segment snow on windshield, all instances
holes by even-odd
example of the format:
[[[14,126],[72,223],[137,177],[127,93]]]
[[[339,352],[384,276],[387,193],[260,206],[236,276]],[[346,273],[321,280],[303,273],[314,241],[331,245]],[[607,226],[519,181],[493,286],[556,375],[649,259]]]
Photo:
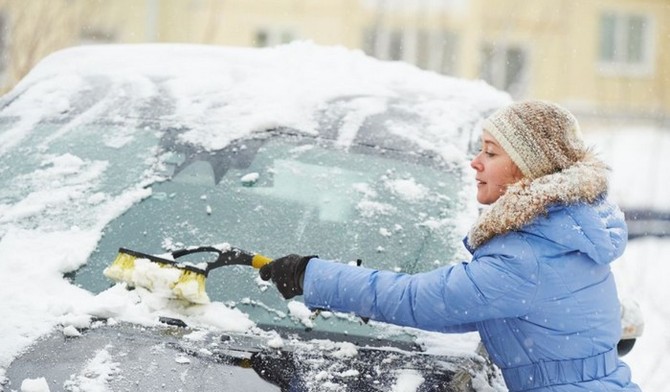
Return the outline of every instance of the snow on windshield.
[[[221,149],[240,136],[278,126],[291,127],[305,133],[313,133],[316,126],[314,115],[328,99],[366,95],[397,99],[410,92],[427,100],[419,114],[431,120],[424,126],[394,128],[394,133],[450,159],[465,159],[462,149],[455,147],[450,139],[462,124],[509,101],[509,97],[482,82],[458,80],[430,73],[402,63],[384,63],[343,48],[322,48],[306,42],[266,50],[234,49],[173,45],[77,47],[49,56],[11,92],[4,97],[3,117],[14,119],[13,125],[0,133],[0,159],[29,141],[36,126],[48,119],[66,124],[49,135],[43,145],[31,146],[38,154],[46,145],[76,131],[75,127],[101,117],[112,123],[132,124],[119,133],[101,133],[102,144],[117,149],[128,148],[136,135],[129,130],[138,129],[154,99],[167,95],[172,98],[173,108],[155,107],[159,122],[189,129],[181,137],[206,149]],[[0,195],[0,274],[6,277],[0,288],[0,319],[0,382],[10,361],[33,342],[56,327],[62,329],[64,335],[73,336],[73,328],[90,328],[96,317],[156,326],[159,316],[180,318],[192,325],[231,331],[246,331],[255,326],[246,314],[219,302],[187,307],[143,290],[129,291],[119,284],[97,295],[70,284],[63,276],[84,264],[99,242],[106,224],[152,193],[146,185],[161,178],[149,175],[139,179],[121,194],[106,194],[93,187],[110,167],[107,161],[80,157],[76,151],[58,156],[42,156],[42,169],[23,175],[29,194],[17,201],[11,188]],[[379,100],[358,99],[361,106],[337,141],[344,148],[355,138],[355,123],[361,123],[360,114],[373,114],[383,110]],[[389,183],[400,197],[417,198],[425,193],[417,183]],[[98,79],[104,74],[110,87],[99,97],[89,83]],[[454,337],[465,350],[472,352],[477,339],[470,335]],[[157,164],[139,155],[138,166],[147,170]],[[304,310],[292,305],[292,314],[305,324]],[[416,377],[406,373],[399,382],[413,384]],[[78,114],[79,100],[87,100],[88,110]],[[53,216],[51,227],[44,227],[45,216]],[[443,100],[450,105],[437,107],[434,100]],[[138,98],[137,107],[126,107],[136,102],[129,97]],[[20,176],[15,177],[12,184],[19,184]],[[260,290],[266,282],[257,281]]]

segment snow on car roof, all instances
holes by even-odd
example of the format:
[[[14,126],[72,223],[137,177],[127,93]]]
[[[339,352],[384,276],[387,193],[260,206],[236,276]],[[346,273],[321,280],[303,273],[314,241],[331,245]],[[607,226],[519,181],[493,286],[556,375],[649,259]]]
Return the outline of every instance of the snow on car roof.
[[[109,94],[126,95],[140,105],[145,105],[158,95],[170,95],[175,106],[163,116],[164,120],[172,120],[190,130],[182,138],[211,150],[223,148],[231,141],[252,132],[282,126],[313,134],[316,127],[315,112],[328,101],[343,97],[369,96],[392,99],[410,96],[426,105],[415,109],[423,111],[422,116],[432,119],[430,125],[398,132],[405,137],[441,152],[453,143],[454,130],[472,120],[472,113],[487,113],[509,101],[509,96],[483,82],[453,78],[422,70],[405,63],[379,61],[360,52],[338,47],[322,47],[305,41],[282,46],[260,49],[168,44],[115,45],[74,47],[51,55],[44,60],[18,85],[17,92],[41,80],[44,87],[30,96],[12,104],[9,108],[18,112],[30,106],[31,117],[44,117],[58,113],[73,105],[72,100],[91,88],[86,79],[102,75],[110,79]],[[369,105],[368,112],[380,111],[379,102],[359,101],[358,105]],[[99,115],[113,115],[113,108],[98,110]],[[444,102],[436,107],[433,102]]]

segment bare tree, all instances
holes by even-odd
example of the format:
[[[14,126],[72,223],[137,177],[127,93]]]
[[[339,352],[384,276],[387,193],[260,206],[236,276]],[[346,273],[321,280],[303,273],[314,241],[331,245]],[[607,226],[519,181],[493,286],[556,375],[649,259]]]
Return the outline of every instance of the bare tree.
[[[4,61],[4,72],[1,79],[0,92],[3,93],[12,88],[21,78],[27,74],[37,62],[52,52],[78,43],[83,17],[94,9],[98,2],[93,0],[0,0],[0,13],[3,17],[4,24],[2,33],[4,43],[2,57]]]

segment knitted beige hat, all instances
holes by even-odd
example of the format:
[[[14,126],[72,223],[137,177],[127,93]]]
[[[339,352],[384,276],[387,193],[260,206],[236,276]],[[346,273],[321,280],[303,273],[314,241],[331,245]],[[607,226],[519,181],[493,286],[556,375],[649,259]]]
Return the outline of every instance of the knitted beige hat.
[[[525,101],[511,104],[498,110],[485,120],[483,127],[488,132],[497,140],[526,177],[533,179],[565,169],[582,159],[587,151],[582,140],[579,125],[575,117],[565,109],[555,104],[542,101]]]

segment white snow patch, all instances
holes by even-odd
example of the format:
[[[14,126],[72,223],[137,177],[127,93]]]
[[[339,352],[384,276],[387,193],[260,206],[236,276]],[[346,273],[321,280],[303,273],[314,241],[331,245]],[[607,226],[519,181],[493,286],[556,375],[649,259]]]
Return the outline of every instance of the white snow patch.
[[[361,200],[356,207],[360,213],[362,217],[370,218],[376,215],[389,215],[396,211],[395,207],[389,204],[367,200]]]
[[[48,384],[44,377],[33,379],[24,379],[21,384],[21,392],[50,392]]]
[[[64,336],[69,337],[77,337],[81,336],[81,334],[74,326],[70,325],[63,328],[63,332]]]
[[[289,311],[290,316],[298,320],[304,325],[309,328],[313,327],[312,315],[312,311],[308,309],[306,305],[302,302],[297,301],[293,300],[287,304]]]
[[[245,175],[240,178],[240,182],[244,185],[248,186],[252,185],[256,182],[257,182],[260,176],[260,174],[256,172],[252,172]]]
[[[269,339],[267,343],[269,347],[276,349],[279,349],[283,347],[284,346],[284,342],[282,338],[278,335],[270,339]]]
[[[111,379],[119,372],[119,363],[114,361],[108,350],[112,347],[108,345],[107,347],[96,352],[95,356],[87,362],[85,367],[79,374],[71,376],[63,385],[64,389],[73,392],[104,392],[111,391],[108,384]]]
[[[207,337],[209,333],[210,332],[204,329],[202,330],[195,330],[183,336],[183,339],[191,341],[204,341]]]
[[[341,359],[352,358],[358,354],[358,350],[356,345],[352,343],[346,342],[335,342],[335,351],[331,354],[335,357]]]
[[[400,371],[399,370],[396,381],[391,390],[393,392],[415,392],[422,385],[425,380],[421,374],[417,370],[411,369],[404,369]]]
[[[390,237],[392,235],[391,231],[383,227],[379,229],[379,234],[384,237]]]
[[[416,201],[426,198],[429,192],[428,188],[420,184],[419,185],[413,177],[408,179],[400,179],[388,180],[385,182],[385,186],[401,198],[408,201]]]

